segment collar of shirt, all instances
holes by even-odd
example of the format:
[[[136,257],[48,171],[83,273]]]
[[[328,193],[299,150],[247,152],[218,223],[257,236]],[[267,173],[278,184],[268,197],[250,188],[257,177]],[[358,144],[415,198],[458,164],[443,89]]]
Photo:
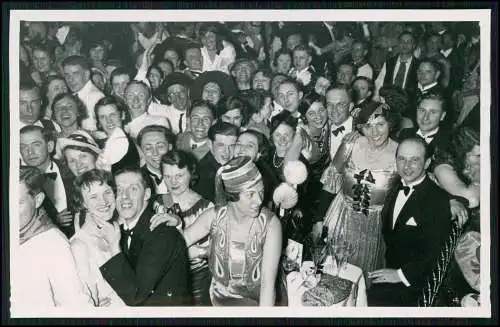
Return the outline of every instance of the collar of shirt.
[[[421,92],[423,92],[437,85],[439,83],[435,82],[433,83],[432,83],[424,87],[419,83],[418,82],[418,87]]]
[[[406,63],[409,65],[407,66],[408,68],[411,64],[413,57],[414,56],[410,56],[409,59],[406,60]],[[397,59],[397,63],[401,63],[402,62],[401,60],[401,56],[398,56]]]
[[[419,128],[418,131],[415,133],[425,139],[430,139],[434,138],[436,134],[439,130],[439,125],[438,127],[426,133],[426,135],[424,135],[422,131]]]
[[[443,54],[444,57],[448,57],[451,53],[453,50],[453,48],[450,48],[446,50],[440,50],[441,54]]]
[[[94,88],[96,88],[93,84],[91,80],[89,80],[84,86],[83,88],[76,92],[77,95],[81,98],[82,98],[94,91]]]
[[[50,164],[50,165],[46,168],[44,172],[46,173],[55,172],[59,173],[59,168],[58,170],[57,165],[54,165],[54,163],[51,159]]]
[[[194,141],[191,137],[190,140],[190,146],[197,145],[195,146],[200,147],[207,143],[209,140],[210,139],[203,140],[205,141],[198,142]]]
[[[129,230],[134,229],[137,224],[143,213],[149,204],[150,203],[146,202],[143,207],[141,211],[133,220],[128,222],[124,219],[120,217],[119,216],[119,221],[122,226],[123,224],[124,229]]]
[[[422,176],[416,180],[408,184],[403,180],[405,179],[401,179],[401,183],[406,187],[406,186],[409,187],[413,190],[415,186],[416,186],[422,183],[426,177],[426,174],[422,174],[424,175]],[[410,193],[411,195],[411,192]]]

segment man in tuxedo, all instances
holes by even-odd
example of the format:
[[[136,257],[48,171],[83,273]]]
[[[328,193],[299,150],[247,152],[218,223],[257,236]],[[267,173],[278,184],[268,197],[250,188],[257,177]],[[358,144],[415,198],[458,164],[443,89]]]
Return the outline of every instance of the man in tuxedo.
[[[416,306],[424,283],[436,264],[442,247],[445,243],[451,231],[449,197],[447,193],[430,180],[426,173],[430,163],[430,159],[425,141],[420,138],[416,137],[404,140],[399,144],[396,154],[396,164],[401,180],[391,188],[386,199],[382,212],[383,225],[382,230],[386,246],[386,268],[367,273],[373,284],[368,291],[368,306]]]
[[[152,189],[153,196],[160,196],[169,192],[163,180],[161,168],[161,157],[172,149],[174,142],[174,136],[170,130],[163,126],[159,125],[149,125],[142,128],[137,137],[137,142],[143,154],[144,154],[145,164],[141,169],[149,179],[149,185],[153,186]]]
[[[378,90],[384,85],[391,84],[399,86],[408,92],[415,92],[417,85],[417,77],[418,59],[414,57],[413,53],[416,46],[416,40],[413,34],[405,31],[399,36],[399,44],[400,52],[398,56],[387,59],[382,68],[375,81],[376,90],[376,94],[378,97]]]
[[[71,200],[67,191],[71,189],[70,186],[74,178],[71,173],[58,162],[52,159],[50,155],[56,145],[51,138],[50,131],[46,130],[39,126],[31,125],[27,125],[20,130],[20,151],[22,159],[28,166],[37,168],[48,177],[45,180],[43,187],[46,196],[43,202],[43,206],[49,216],[55,218],[58,226],[69,239],[74,233],[73,218],[74,214],[69,207]]]
[[[205,155],[199,162],[198,166],[199,176],[197,183],[193,186],[193,190],[204,198],[215,203],[215,177],[218,169],[234,157],[234,150],[239,134],[238,128],[230,123],[219,121],[211,126],[208,133],[208,136],[211,142],[210,152]]]
[[[104,238],[110,246],[113,256],[99,268],[104,278],[128,306],[179,306],[191,304],[188,283],[189,269],[186,244],[182,236],[176,227],[161,224],[152,231],[150,229],[150,221],[154,213],[151,199],[151,188],[148,184],[144,172],[137,168],[124,168],[115,172],[115,179],[117,187],[116,202],[116,208],[119,216],[118,221],[123,226],[119,227],[117,222],[100,226]]]
[[[438,93],[427,93],[420,98],[417,106],[416,115],[417,127],[403,129],[399,135],[399,139],[402,140],[413,137],[418,136],[422,137],[425,140],[429,147],[429,154],[432,157],[437,147],[442,148],[446,147],[450,139],[450,133],[446,128],[442,128],[441,124],[444,120],[447,114],[445,98]]]
[[[70,90],[77,95],[85,105],[88,117],[81,122],[83,128],[89,131],[93,131],[97,130],[94,108],[96,103],[105,96],[93,83],[91,79],[91,65],[88,59],[82,56],[70,56],[64,59],[62,63],[63,74]]]

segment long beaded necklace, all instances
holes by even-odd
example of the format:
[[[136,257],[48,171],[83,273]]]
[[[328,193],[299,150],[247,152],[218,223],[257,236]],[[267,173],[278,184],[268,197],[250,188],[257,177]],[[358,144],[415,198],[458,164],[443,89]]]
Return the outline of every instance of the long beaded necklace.
[[[284,158],[281,158],[276,155],[276,151],[273,156],[273,166],[277,169],[281,168],[284,162]]]

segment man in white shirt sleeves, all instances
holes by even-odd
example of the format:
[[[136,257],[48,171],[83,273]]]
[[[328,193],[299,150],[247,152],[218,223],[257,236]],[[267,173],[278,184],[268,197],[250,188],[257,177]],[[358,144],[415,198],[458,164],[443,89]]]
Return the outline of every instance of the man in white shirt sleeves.
[[[63,60],[62,65],[64,77],[71,91],[78,96],[79,99],[85,104],[87,111],[87,118],[82,121],[82,128],[88,131],[92,132],[97,130],[94,109],[96,103],[105,96],[91,81],[90,63],[87,58],[80,56],[69,56]]]
[[[20,168],[19,187],[19,244],[12,244],[17,248],[12,259],[11,274],[11,313],[27,313],[31,310],[37,311],[43,308],[60,307],[79,309],[91,306],[89,298],[85,295],[82,284],[79,278],[75,263],[68,240],[52,223],[45,211],[41,208],[44,198],[44,194],[42,190],[43,178],[42,172],[38,168],[24,166]]]

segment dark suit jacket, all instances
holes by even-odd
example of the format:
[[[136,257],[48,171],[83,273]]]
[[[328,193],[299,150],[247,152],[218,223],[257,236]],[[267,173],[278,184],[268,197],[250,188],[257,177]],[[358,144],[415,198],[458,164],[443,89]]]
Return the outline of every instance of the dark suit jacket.
[[[67,205],[67,209],[74,214],[79,210],[75,195],[73,183],[75,177],[68,168],[64,165],[58,160],[53,159],[53,164],[57,165],[63,182],[66,196]],[[47,214],[58,227],[67,237],[68,239],[72,237],[75,232],[73,224],[69,226],[65,227],[60,225],[56,218],[58,214],[58,212],[50,198],[53,198],[53,183],[47,180],[43,188],[46,196],[42,205],[46,211]]]
[[[164,223],[152,231],[149,230],[150,220],[153,214],[152,205],[148,204],[134,229],[129,250],[125,252],[121,252],[113,257],[100,267],[101,274],[128,306],[172,306],[191,305],[191,300],[188,288],[188,281],[189,269],[186,244],[182,236],[175,227],[168,227]]]
[[[451,136],[451,132],[441,126],[433,139],[428,145],[430,152],[431,157],[435,152],[437,148],[443,149],[447,149]],[[400,142],[405,139],[417,136],[418,127],[414,127],[412,128],[407,128],[400,131],[399,136],[399,140]]]
[[[415,92],[417,88],[417,70],[419,63],[417,58],[413,57],[408,73],[404,89],[409,93]],[[383,85],[392,85],[395,74],[396,74],[395,69],[398,56],[396,56],[386,60],[386,72],[384,80]]]
[[[383,234],[386,245],[386,268],[401,269],[404,275],[411,285],[408,292],[415,292],[420,290],[424,281],[436,264],[442,246],[451,232],[451,217],[448,194],[427,177],[422,183],[415,187],[414,191],[403,207],[396,221],[394,228],[392,228],[394,205],[399,192],[396,185],[390,190],[382,210],[383,228]],[[406,223],[412,218],[418,226],[411,226]]]
[[[198,172],[199,178],[196,184],[194,185],[193,190],[204,198],[212,202],[216,201],[215,200],[215,178],[217,171],[221,166],[214,157],[210,151],[199,161],[198,168]]]

